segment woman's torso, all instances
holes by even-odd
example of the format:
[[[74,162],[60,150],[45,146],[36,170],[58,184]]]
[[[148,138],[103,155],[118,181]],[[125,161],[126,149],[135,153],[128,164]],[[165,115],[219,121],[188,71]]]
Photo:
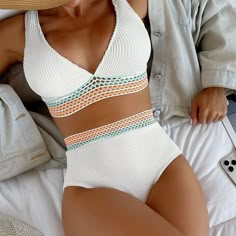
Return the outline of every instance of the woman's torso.
[[[47,105],[52,106],[50,110],[59,129],[64,137],[79,133],[106,125],[131,116],[144,111],[151,109],[151,106],[145,73],[146,65],[150,51],[150,44],[148,36],[143,24],[136,14],[128,4],[126,0],[114,0],[112,1],[101,1],[100,5],[96,5],[90,9],[89,15],[78,17],[76,20],[54,10],[38,12],[28,12],[26,15],[26,44],[25,51],[24,66],[26,77],[32,89],[41,96],[46,101]],[[112,96],[108,93],[99,99],[102,89],[96,96],[99,98],[94,102],[91,94],[95,94],[95,89],[91,92],[88,98],[91,102],[86,101],[86,104],[79,109],[75,108],[73,112],[57,115],[55,115],[55,104],[61,104],[65,107],[65,101],[69,101],[68,95],[75,93],[78,104],[80,102],[81,90],[76,95],[75,91],[85,85],[83,89],[88,87],[88,80],[90,80],[90,89],[92,84],[99,87],[96,83],[109,86],[117,89],[116,93]],[[69,102],[73,107],[76,101],[72,98]],[[131,81],[127,84],[123,83],[126,79]],[[123,90],[127,92],[119,92]]]

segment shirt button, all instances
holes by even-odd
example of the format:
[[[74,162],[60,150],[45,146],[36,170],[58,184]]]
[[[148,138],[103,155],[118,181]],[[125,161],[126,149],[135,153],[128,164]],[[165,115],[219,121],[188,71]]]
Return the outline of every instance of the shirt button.
[[[161,33],[159,32],[154,32],[154,36],[159,37],[161,36]]]
[[[154,78],[157,80],[160,80],[162,77],[162,75],[160,74],[156,74]]]
[[[160,117],[160,110],[155,110],[157,111],[153,111],[155,112],[153,113],[155,118],[159,119]]]

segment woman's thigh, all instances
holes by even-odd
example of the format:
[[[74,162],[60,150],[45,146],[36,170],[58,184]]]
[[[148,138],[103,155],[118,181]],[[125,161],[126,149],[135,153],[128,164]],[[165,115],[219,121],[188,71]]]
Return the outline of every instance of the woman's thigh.
[[[236,217],[236,206],[235,202],[236,196],[236,190],[235,186],[231,181],[220,165],[221,159],[235,150],[235,148],[222,122],[217,122],[204,125],[198,125],[192,126],[188,123],[184,123],[167,131],[168,134],[180,148],[196,174],[203,190],[208,207],[210,226],[217,225]]]
[[[62,208],[62,215],[64,228],[66,236],[76,236],[80,235],[85,236],[90,236],[94,235],[99,236],[144,236],[184,236],[177,229],[143,202],[130,195],[120,191],[112,189],[104,188],[85,189],[77,187],[65,187]]]
[[[197,236],[207,236],[209,231],[208,220],[208,215],[204,197],[202,191],[198,182],[192,170],[187,162],[182,155],[178,157],[168,166],[152,189],[147,200],[147,205],[149,206],[168,221],[172,224],[178,229],[186,235]]]

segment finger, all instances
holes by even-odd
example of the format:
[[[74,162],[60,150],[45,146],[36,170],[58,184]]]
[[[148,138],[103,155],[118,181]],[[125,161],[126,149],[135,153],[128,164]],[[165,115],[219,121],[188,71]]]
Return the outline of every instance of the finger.
[[[208,116],[208,110],[203,109],[205,110],[200,110],[199,113],[199,118],[198,119],[199,123],[204,124],[205,124]]]
[[[218,121],[222,120],[223,115],[217,114],[214,118],[212,122],[218,122]]]
[[[227,114],[227,111],[223,112],[221,112],[217,113],[214,120],[216,120],[214,122],[220,121],[224,119],[224,118]]]
[[[191,108],[191,113],[192,125],[195,125],[197,123],[198,119],[198,107],[197,103],[193,100]]]
[[[209,113],[206,118],[206,123],[211,123],[218,119],[218,115],[214,113]]]
[[[228,110],[226,106],[225,112],[224,110],[223,115],[224,117],[227,116]]]
[[[223,113],[225,114],[219,116],[219,120],[221,121],[225,118],[227,113]]]

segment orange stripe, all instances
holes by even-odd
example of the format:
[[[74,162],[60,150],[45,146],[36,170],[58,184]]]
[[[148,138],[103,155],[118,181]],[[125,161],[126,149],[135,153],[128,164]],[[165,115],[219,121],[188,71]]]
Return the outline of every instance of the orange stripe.
[[[65,103],[56,107],[49,108],[51,115],[55,117],[62,116],[73,113],[75,111],[81,110],[83,108],[87,106],[100,100],[108,98],[113,96],[117,96],[127,94],[127,92],[132,93],[138,91],[136,90],[144,89],[148,84],[147,80],[143,81],[145,82],[139,83],[131,83],[134,85],[138,84],[140,86],[136,86],[136,88],[124,88],[126,87],[122,85],[120,86],[109,86],[112,87],[112,88],[111,92],[107,90],[105,94],[101,94],[101,88],[98,88],[82,96],[71,101]],[[113,89],[117,89],[121,91],[112,91]],[[94,96],[93,100],[89,100],[89,98],[93,97]],[[131,84],[128,85],[131,86]]]
[[[151,110],[148,110],[130,117],[111,123],[107,125],[106,125],[80,133],[73,135],[70,136],[64,139],[67,146],[69,146],[77,143],[84,142],[97,137],[105,134],[114,132],[118,130],[129,126],[138,123],[149,119],[153,117],[152,112]]]

